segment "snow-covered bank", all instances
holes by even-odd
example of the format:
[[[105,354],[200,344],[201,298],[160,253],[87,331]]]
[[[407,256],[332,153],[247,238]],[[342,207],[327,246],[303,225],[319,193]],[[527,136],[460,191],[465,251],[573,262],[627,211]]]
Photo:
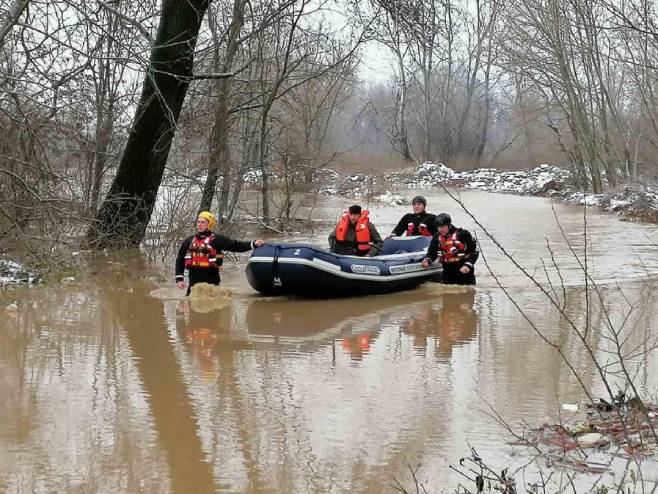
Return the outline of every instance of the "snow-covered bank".
[[[5,259],[0,259],[0,287],[7,285],[28,284],[40,283],[41,279],[34,273],[30,271],[22,265],[14,261]]]
[[[587,194],[573,189],[570,171],[556,166],[542,165],[528,171],[503,171],[490,168],[483,168],[469,171],[457,172],[442,164],[424,163],[409,172],[401,172],[380,176],[357,174],[342,176],[332,171],[326,170],[322,180],[321,193],[336,194],[353,197],[374,196],[383,202],[398,205],[404,202],[401,196],[393,191],[402,188],[421,188],[441,185],[482,190],[492,192],[553,197],[557,197],[569,203],[581,205],[597,206],[614,213],[624,220],[658,223],[658,186],[634,184],[603,194]]]
[[[491,168],[482,168],[470,171],[456,172],[442,164],[422,163],[410,174],[391,174],[386,177],[392,184],[403,185],[409,187],[435,185],[442,184],[489,191],[511,193],[525,195],[552,194],[567,191],[571,173],[556,166],[542,165],[530,171],[503,171]]]
[[[630,186],[626,186],[620,191],[603,194],[585,194],[581,192],[572,193],[564,199],[568,202],[580,205],[597,206],[601,207],[608,211],[618,214],[620,218],[631,221],[640,221],[652,223],[658,223],[658,187],[651,187],[639,185],[634,185]]]

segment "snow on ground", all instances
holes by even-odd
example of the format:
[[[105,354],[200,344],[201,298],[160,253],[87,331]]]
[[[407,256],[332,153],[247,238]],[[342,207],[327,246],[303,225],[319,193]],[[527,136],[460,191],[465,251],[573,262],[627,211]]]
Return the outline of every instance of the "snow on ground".
[[[456,172],[442,164],[423,163],[410,173],[402,174],[391,174],[385,177],[394,185],[414,187],[419,186],[433,186],[442,183],[446,185],[454,185],[472,189],[520,194],[542,194],[560,192],[568,188],[567,184],[570,178],[570,172],[555,166],[543,165],[529,171],[503,171],[491,168],[482,168],[470,171]]]
[[[406,205],[407,201],[401,194],[393,193],[387,190],[386,192],[378,196],[377,198],[380,202],[391,205]]]
[[[40,283],[42,281],[37,275],[31,272],[19,263],[6,259],[0,259],[0,287],[7,285]]]
[[[626,186],[621,190],[604,194],[585,194],[581,192],[576,192],[572,193],[565,198],[566,201],[573,204],[602,207],[606,210],[617,214],[623,219],[633,221],[635,220],[647,222],[658,223],[658,188],[640,185],[633,185],[631,186]]]
[[[324,170],[325,175],[321,181],[321,192],[356,197],[372,195],[374,191],[384,189],[390,195],[390,188],[425,188],[441,184],[496,192],[536,195],[544,194],[549,195],[570,191],[568,184],[571,175],[568,171],[555,166],[543,165],[529,171],[502,171],[491,168],[483,168],[459,173],[442,164],[424,163],[411,172],[399,172],[381,176],[373,176],[362,174],[340,175],[335,172],[328,174],[329,170]],[[385,194],[382,200],[389,202],[395,199]]]
[[[395,205],[403,204],[402,197],[390,190],[402,187],[411,188],[424,188],[442,184],[448,186],[482,190],[491,192],[558,197],[572,204],[600,207],[617,214],[623,219],[651,222],[658,222],[658,186],[635,185],[603,194],[589,194],[573,190],[570,171],[560,167],[544,164],[528,171],[507,171],[488,168],[457,172],[442,164],[426,162],[419,165],[412,171],[392,173],[382,176],[374,176],[362,174],[341,175],[332,170],[325,169],[321,178],[315,180],[320,186],[320,193],[357,197],[374,196],[384,203]]]

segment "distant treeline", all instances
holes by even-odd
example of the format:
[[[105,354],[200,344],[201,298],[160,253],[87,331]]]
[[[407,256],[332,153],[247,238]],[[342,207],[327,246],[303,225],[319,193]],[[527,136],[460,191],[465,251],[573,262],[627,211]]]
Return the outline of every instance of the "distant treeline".
[[[260,177],[258,207],[250,212],[266,225],[294,217],[296,191],[313,191],[315,173],[326,166],[386,171],[428,159],[460,170],[481,167],[528,168],[545,161],[570,166],[580,188],[597,192],[631,179],[656,178],[658,30],[654,3],[643,1],[524,0],[520,1],[373,0],[363,1],[258,0],[94,2],[37,0],[0,0],[0,231],[8,246],[18,237],[33,246],[35,240],[76,241],[87,227],[86,239],[92,246],[138,245],[143,239],[164,179],[195,199],[178,198],[165,209],[171,217],[192,214],[196,208],[216,210],[225,223],[233,218],[248,174]],[[373,85],[362,70],[366,43],[391,59],[390,79]]]

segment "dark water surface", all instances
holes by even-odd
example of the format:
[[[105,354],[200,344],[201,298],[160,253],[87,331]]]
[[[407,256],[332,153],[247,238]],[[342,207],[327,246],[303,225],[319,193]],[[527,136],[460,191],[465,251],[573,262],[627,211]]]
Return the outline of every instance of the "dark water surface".
[[[407,293],[324,301],[263,298],[254,293],[243,278],[244,258],[227,266],[223,282],[234,293],[228,306],[218,309],[209,304],[181,300],[172,283],[157,280],[138,259],[127,257],[101,261],[77,282],[0,292],[0,492],[239,492],[262,493],[323,492],[391,492],[394,478],[414,491],[408,468],[421,464],[417,474],[428,492],[452,492],[461,478],[448,468],[473,447],[495,467],[518,466],[528,458],[508,443],[510,436],[490,415],[492,410],[519,430],[522,421],[534,425],[557,419],[561,403],[579,401],[585,394],[561,357],[537,336],[527,319],[548,339],[559,344],[590,391],[597,397],[605,392],[587,351],[556,307],[494,247],[491,240],[443,194],[429,193],[430,211],[450,210],[456,223],[477,233],[487,260],[507,295],[480,260],[477,290],[428,285]],[[556,293],[566,315],[580,328],[589,327],[587,342],[602,361],[614,347],[605,324],[624,325],[628,348],[648,347],[655,334],[658,303],[651,289],[658,270],[656,226],[622,223],[613,216],[590,211],[587,218],[588,268],[599,285],[601,303],[593,290],[586,291],[584,273],[563,239],[548,200],[463,191],[461,197],[479,220],[548,291]],[[555,204],[562,228],[579,256],[584,251],[583,210]],[[633,359],[639,387],[655,397],[658,365],[652,353],[647,360]],[[371,205],[372,220],[384,235],[406,209]],[[321,203],[316,211],[329,220],[344,206],[333,199]],[[643,464],[646,478],[657,479],[655,464]],[[313,241],[325,242],[324,232]],[[582,475],[583,487],[592,479]]]

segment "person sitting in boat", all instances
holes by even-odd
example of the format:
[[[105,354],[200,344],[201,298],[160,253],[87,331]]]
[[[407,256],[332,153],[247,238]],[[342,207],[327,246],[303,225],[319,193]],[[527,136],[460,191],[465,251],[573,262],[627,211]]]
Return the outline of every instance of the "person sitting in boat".
[[[428,268],[438,257],[443,267],[442,283],[460,285],[475,285],[474,264],[479,256],[477,245],[470,232],[464,229],[455,227],[451,222],[451,217],[446,213],[440,213],[436,218],[437,234],[433,236],[428,249],[427,256],[422,262],[423,268]]]
[[[349,207],[348,211],[344,213],[333,232],[329,236],[329,243],[331,252],[338,254],[364,256],[375,256],[379,254],[383,247],[383,242],[376,228],[369,220],[368,215],[368,211],[364,210],[358,205],[354,205]]]
[[[408,236],[417,236],[419,235],[431,237],[436,233],[437,229],[435,223],[435,215],[426,212],[426,199],[422,196],[417,196],[413,198],[411,203],[413,212],[405,214],[400,220],[389,237],[396,236],[400,236],[404,234]]]
[[[184,280],[184,268],[189,270],[189,284],[187,295],[189,295],[191,287],[196,284],[203,282],[215,285],[220,285],[219,267],[223,264],[223,251],[244,252],[263,245],[265,241],[258,239],[249,242],[234,240],[222,235],[215,234],[212,230],[216,224],[215,216],[207,211],[203,211],[198,214],[196,223],[197,233],[185,239],[180,246],[175,265],[175,278],[179,288],[184,289],[187,285]]]

